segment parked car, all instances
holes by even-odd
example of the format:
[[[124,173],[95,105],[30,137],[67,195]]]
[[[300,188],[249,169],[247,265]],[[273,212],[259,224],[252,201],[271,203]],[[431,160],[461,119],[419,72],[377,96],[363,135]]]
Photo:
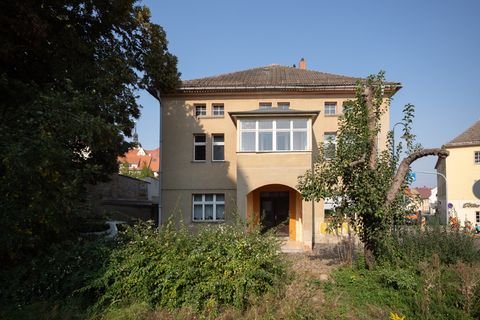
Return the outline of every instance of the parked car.
[[[83,232],[82,235],[91,236],[102,236],[108,239],[109,239],[113,238],[117,236],[119,231],[122,227],[120,226],[128,224],[124,221],[112,220],[106,220],[104,224],[106,228],[106,229],[102,231],[92,232]]]
[[[413,224],[417,224],[418,222],[419,217],[421,216],[420,212],[410,212],[406,214],[405,219],[406,224],[413,225]]]

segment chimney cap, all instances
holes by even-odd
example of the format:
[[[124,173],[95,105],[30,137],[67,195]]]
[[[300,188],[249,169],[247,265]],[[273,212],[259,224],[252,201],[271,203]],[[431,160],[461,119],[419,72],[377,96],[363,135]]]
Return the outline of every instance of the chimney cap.
[[[302,57],[299,63],[299,68],[305,70],[306,68],[306,60]]]

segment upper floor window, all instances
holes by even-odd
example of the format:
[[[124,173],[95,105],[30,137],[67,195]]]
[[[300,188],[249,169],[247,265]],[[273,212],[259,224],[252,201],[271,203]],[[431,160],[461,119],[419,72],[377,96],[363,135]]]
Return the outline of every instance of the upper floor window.
[[[225,218],[225,194],[193,194],[193,221],[223,221]]]
[[[336,133],[334,132],[325,132],[324,135],[324,145],[323,143],[324,149],[324,158],[328,160],[334,158],[336,153]]]
[[[212,107],[212,115],[216,117],[223,117],[224,115],[224,105],[222,104],[213,104]]]
[[[271,109],[272,107],[272,103],[270,102],[260,102],[259,105],[259,109]]]
[[[222,134],[216,134],[212,135],[212,161],[223,161],[225,160],[224,151],[224,135]]]
[[[480,223],[480,211],[476,211],[476,223]]]
[[[474,156],[474,163],[476,164],[480,164],[480,151],[475,151]]]
[[[325,102],[324,107],[324,114],[328,116],[329,115],[336,115],[337,113],[337,103],[335,102]]]
[[[295,151],[305,151],[310,150],[309,142],[310,140],[309,119],[265,119],[255,120],[240,120],[239,128],[240,146],[239,151],[244,152],[272,152]]]
[[[283,110],[288,110],[290,107],[290,103],[288,102],[278,102],[277,105],[278,109]]]
[[[199,104],[194,106],[195,110],[195,116],[197,117],[206,116],[206,105],[204,104]]]
[[[206,135],[204,134],[197,134],[195,135],[194,136],[194,158],[193,156],[194,161],[205,161],[206,159]]]

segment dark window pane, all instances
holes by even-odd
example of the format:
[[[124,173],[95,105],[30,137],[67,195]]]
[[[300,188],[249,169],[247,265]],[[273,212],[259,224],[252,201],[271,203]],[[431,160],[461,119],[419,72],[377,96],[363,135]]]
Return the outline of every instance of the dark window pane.
[[[195,135],[195,142],[198,143],[206,142],[206,135]]]
[[[202,161],[206,160],[206,147],[204,146],[195,146],[195,160]]]
[[[213,155],[213,160],[221,161],[225,160],[224,157],[224,146],[220,145],[216,146],[214,146]]]
[[[213,220],[213,205],[205,205],[205,220]]]
[[[219,220],[224,220],[225,216],[225,208],[223,204],[221,204],[216,206],[216,219]]]
[[[202,215],[203,211],[202,209],[202,205],[194,205],[194,220],[201,220],[203,219]]]

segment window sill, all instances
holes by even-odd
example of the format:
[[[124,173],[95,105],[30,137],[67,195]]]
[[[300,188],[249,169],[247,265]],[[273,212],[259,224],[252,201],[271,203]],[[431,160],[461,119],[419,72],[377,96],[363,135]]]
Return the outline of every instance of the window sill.
[[[313,151],[311,150],[296,150],[292,151],[288,150],[289,151],[237,151],[237,153],[244,154],[285,154],[291,154],[306,153],[310,153]]]
[[[226,117],[224,116],[197,116],[194,118],[199,119],[222,119]]]
[[[192,223],[197,223],[202,224],[209,223],[218,224],[223,223],[226,221],[224,220],[192,220]]]
[[[191,163],[206,163],[206,160],[192,160]]]

